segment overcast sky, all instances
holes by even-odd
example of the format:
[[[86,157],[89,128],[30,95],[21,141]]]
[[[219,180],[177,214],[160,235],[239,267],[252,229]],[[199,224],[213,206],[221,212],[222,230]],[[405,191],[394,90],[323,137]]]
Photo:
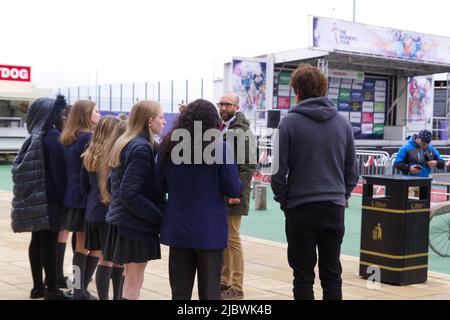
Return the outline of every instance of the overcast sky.
[[[307,47],[309,34],[308,15],[313,15],[352,20],[353,0],[225,0],[148,0],[144,1],[132,0],[0,0],[0,64],[29,65],[33,67],[33,82],[40,87],[49,87],[95,83],[96,76],[99,83],[205,78],[210,81],[213,76],[222,76],[223,63],[231,60],[232,56],[247,57],[293,49]],[[356,22],[439,35],[450,37],[450,30],[448,26],[449,0],[356,0]]]

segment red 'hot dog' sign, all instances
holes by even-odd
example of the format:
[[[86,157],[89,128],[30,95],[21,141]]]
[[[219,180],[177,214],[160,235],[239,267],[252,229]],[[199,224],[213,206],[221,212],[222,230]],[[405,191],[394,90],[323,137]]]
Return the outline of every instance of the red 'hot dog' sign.
[[[21,66],[0,65],[0,81],[2,80],[11,81],[15,81],[30,82],[31,80],[31,67]]]

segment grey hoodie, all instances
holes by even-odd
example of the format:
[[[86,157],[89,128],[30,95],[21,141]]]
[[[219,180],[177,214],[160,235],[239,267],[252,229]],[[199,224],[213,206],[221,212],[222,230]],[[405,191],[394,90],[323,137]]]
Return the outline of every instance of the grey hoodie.
[[[346,119],[337,113],[336,109],[330,100],[325,97],[306,99],[295,107],[281,120],[278,129],[279,142],[274,144],[274,161],[275,169],[278,165],[278,172],[273,175],[271,185],[276,199],[281,205],[282,209],[293,208],[302,204],[316,202],[331,202],[344,206],[359,178],[358,174],[352,127]]]

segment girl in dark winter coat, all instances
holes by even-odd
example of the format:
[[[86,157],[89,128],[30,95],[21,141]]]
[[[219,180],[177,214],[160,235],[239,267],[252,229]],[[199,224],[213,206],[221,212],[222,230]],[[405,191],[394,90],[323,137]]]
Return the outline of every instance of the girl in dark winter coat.
[[[160,148],[161,159],[158,163],[157,180],[157,189],[170,195],[161,228],[161,243],[170,246],[169,261],[169,274],[173,300],[187,300],[191,298],[195,275],[197,272],[199,296],[200,300],[220,300],[220,285],[223,256],[223,250],[227,247],[228,235],[227,213],[223,196],[238,198],[242,190],[237,166],[234,162],[230,149],[222,139],[222,133],[218,130],[220,122],[216,108],[212,103],[200,99],[189,104],[181,113],[173,129],[164,139]],[[204,155],[209,155],[211,141],[204,142],[203,137],[211,136],[216,137],[212,145],[217,151],[209,161]],[[185,137],[184,133],[189,133],[189,137]],[[178,142],[181,134],[182,142]],[[186,144],[189,138],[191,143]]]
[[[32,231],[32,237],[29,249],[29,256],[34,286],[30,295],[32,299],[44,297],[48,300],[63,300],[70,299],[70,296],[59,290],[57,285],[56,258],[56,244],[59,230],[61,230],[61,217],[63,213],[63,199],[66,180],[64,163],[63,148],[58,139],[63,121],[63,115],[66,104],[63,96],[58,96],[56,100],[45,98],[38,99],[31,104],[28,110],[27,125],[30,135],[24,143],[13,165],[12,171],[14,184],[14,192],[12,216],[13,220],[12,226],[15,232]],[[42,274],[42,267],[45,271],[47,286],[45,290]]]
[[[159,193],[155,188],[155,134],[160,134],[166,122],[160,105],[156,102],[150,101],[140,101],[133,106],[129,118],[126,132],[117,140],[112,149],[109,164],[111,168],[110,180],[111,190],[111,202],[106,217],[106,222],[112,225],[108,232],[105,253],[105,259],[112,262],[125,265],[125,279],[122,298],[130,300],[138,299],[144,278],[144,271],[149,260],[160,259],[159,229],[165,202],[163,198],[158,198]]]
[[[91,142],[83,155],[83,166],[81,176],[81,186],[82,192],[87,200],[85,219],[86,223],[86,235],[85,248],[90,251],[91,255],[101,257],[95,278],[99,300],[108,300],[109,284],[113,269],[113,264],[103,260],[103,252],[105,247],[107,226],[104,220],[109,206],[102,203],[98,180],[103,163],[104,164],[113,144],[125,130],[126,126],[125,122],[115,117],[109,116],[101,118],[96,127]],[[121,284],[123,267],[117,266],[114,270],[116,274],[118,268],[120,275],[114,274],[113,280],[113,284],[115,295],[115,299],[118,299]]]
[[[81,192],[80,184],[81,180],[80,176],[82,164],[81,154],[85,151],[86,146],[90,141],[94,127],[100,119],[100,115],[94,102],[86,100],[79,100],[71,108],[65,127],[60,138],[61,142],[64,146],[64,154],[66,163],[67,179],[64,200],[64,204],[67,209],[64,224],[65,230],[69,231],[76,232],[76,248],[73,258],[73,262],[75,279],[74,300],[94,300],[95,298],[87,291],[87,287],[96,268],[99,258],[93,255],[88,255],[89,251],[85,249],[85,214],[86,202]]]

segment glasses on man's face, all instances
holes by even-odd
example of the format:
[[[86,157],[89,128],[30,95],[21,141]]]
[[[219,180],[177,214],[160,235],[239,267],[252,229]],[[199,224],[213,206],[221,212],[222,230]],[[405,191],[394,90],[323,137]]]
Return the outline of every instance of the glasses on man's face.
[[[234,105],[235,104],[229,103],[219,102],[218,104],[217,102],[217,106],[220,110],[222,108],[228,108]]]

